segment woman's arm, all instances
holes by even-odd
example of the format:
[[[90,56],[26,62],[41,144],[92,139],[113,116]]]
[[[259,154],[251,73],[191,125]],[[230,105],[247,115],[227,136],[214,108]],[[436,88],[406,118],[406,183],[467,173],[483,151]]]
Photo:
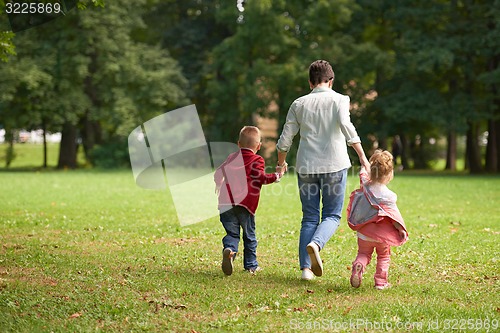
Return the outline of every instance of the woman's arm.
[[[370,171],[370,164],[366,156],[362,147],[361,143],[357,142],[359,143],[353,143],[351,146],[356,152],[358,156],[361,166],[365,168],[366,171],[369,175]]]

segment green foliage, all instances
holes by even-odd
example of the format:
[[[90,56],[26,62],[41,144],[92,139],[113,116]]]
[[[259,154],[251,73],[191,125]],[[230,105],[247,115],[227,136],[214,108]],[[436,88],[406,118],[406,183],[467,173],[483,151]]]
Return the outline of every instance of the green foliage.
[[[8,61],[10,55],[11,56],[12,56],[16,54],[14,45],[13,45],[11,41],[14,36],[15,35],[11,32],[7,31],[0,31],[0,61],[4,61],[4,62]]]
[[[126,168],[130,167],[130,161],[129,157],[127,144],[125,140],[112,140],[114,141],[107,142],[101,145],[96,145],[90,153],[91,160],[94,161],[94,165],[99,168],[107,169],[122,168]]]
[[[12,40],[15,34],[10,31],[0,31],[0,62],[6,62],[9,60],[9,56],[16,56],[15,46]],[[91,2],[95,6],[102,7],[106,6],[104,0],[78,0],[77,7],[82,10],[87,8],[88,3]],[[4,14],[3,13],[5,6],[5,0],[0,0],[0,13]],[[1,29],[6,29],[2,24]],[[48,0],[44,0],[46,1],[41,2],[48,2]]]
[[[77,7],[80,9],[86,9],[90,1],[94,6],[98,6],[104,8],[105,6],[105,1],[103,0],[90,0],[92,1],[86,0],[78,0]]]
[[[78,126],[81,131],[86,154],[90,162],[95,163],[90,154],[94,144],[104,144],[118,140],[125,140],[132,129],[154,116],[187,102],[185,95],[186,82],[176,62],[170,57],[169,53],[158,46],[136,41],[132,38],[135,32],[147,28],[142,18],[145,10],[145,2],[128,1],[119,3],[109,3],[105,8],[93,7],[83,11],[71,11],[64,17],[26,31],[16,37],[19,55],[10,61],[9,66],[0,66],[0,74],[9,79],[0,83],[4,94],[0,101],[0,121],[11,128],[30,128],[46,124],[47,130],[58,131],[63,124]]]

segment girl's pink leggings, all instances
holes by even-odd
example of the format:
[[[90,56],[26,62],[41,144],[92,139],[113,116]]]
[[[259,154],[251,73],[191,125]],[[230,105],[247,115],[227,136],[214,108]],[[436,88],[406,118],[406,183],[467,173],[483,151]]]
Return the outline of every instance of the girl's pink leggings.
[[[384,285],[387,283],[388,273],[390,262],[390,256],[391,254],[389,245],[383,243],[366,241],[358,238],[358,253],[356,258],[353,263],[353,267],[356,263],[361,263],[364,273],[366,266],[370,263],[374,249],[376,250],[377,256],[377,262],[375,276],[374,274],[375,285]]]

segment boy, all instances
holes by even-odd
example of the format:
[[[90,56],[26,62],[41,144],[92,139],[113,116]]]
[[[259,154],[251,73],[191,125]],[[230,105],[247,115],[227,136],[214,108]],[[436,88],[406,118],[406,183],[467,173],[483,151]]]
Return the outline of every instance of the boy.
[[[214,176],[219,202],[220,219],[226,231],[226,236],[222,238],[223,250],[222,271],[227,275],[231,275],[233,271],[233,261],[238,251],[238,246],[240,239],[240,227],[243,231],[244,253],[244,269],[253,274],[260,270],[256,256],[257,240],[255,234],[255,212],[257,208],[262,185],[268,184],[278,181],[286,170],[284,167],[279,173],[266,174],[264,170],[265,166],[264,159],[255,153],[261,149],[261,137],[260,130],[254,126],[245,126],[240,130],[238,145],[240,150],[229,155],[225,162],[217,169]]]

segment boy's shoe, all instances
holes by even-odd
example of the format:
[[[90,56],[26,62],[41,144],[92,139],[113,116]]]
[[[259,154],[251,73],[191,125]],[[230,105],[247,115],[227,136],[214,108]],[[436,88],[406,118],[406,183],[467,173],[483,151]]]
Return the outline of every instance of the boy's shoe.
[[[363,268],[362,264],[358,262],[359,263],[355,263],[352,268],[352,272],[350,280],[352,287],[357,288],[361,285],[362,280]]]
[[[230,248],[225,248],[223,251],[222,267],[222,271],[223,271],[225,275],[231,275],[233,271],[233,267],[234,253]]]
[[[314,275],[312,271],[308,268],[304,268],[303,270],[302,268],[302,274],[301,279],[306,281],[314,279]]]
[[[322,276],[323,272],[323,268],[322,261],[319,254],[319,247],[316,243],[312,242],[311,242],[307,245],[306,249],[308,253],[311,260],[311,271],[317,276]]]
[[[262,271],[262,268],[259,266],[257,266],[257,267],[245,270],[248,271],[251,275],[255,275],[258,272]]]
[[[375,288],[378,290],[383,290],[391,287],[391,284],[390,283],[386,283],[382,285],[375,285]]]

